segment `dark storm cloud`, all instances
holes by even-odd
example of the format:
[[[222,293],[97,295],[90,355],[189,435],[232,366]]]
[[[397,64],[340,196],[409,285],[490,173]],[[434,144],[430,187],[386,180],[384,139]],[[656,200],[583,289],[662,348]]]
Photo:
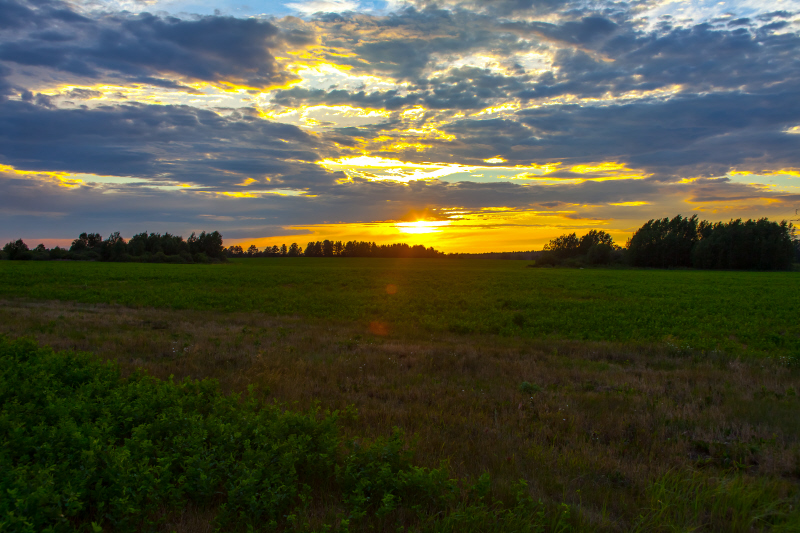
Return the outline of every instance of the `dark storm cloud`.
[[[296,44],[310,43],[314,37],[295,30],[284,34],[270,22],[247,19],[211,16],[190,20],[156,16],[146,13],[137,16],[110,15],[94,20],[85,19],[58,2],[43,2],[36,11],[11,0],[4,0],[0,6],[0,20],[13,20],[0,45],[0,59],[20,65],[46,67],[94,79],[108,74],[126,77],[134,81],[149,81],[169,75],[215,83],[224,81],[256,87],[265,87],[288,80],[290,76],[279,68],[270,50],[281,49],[286,41]],[[19,29],[36,28],[35,32],[27,34]],[[177,85],[173,80],[162,83]]]
[[[0,105],[0,161],[20,169],[63,171],[123,176],[134,176],[155,180],[185,181],[222,189],[248,178],[272,177],[272,184],[302,187],[331,182],[331,175],[313,163],[329,151],[325,144],[294,126],[265,121],[248,113],[234,113],[229,116],[185,106],[130,105],[101,107],[96,109],[49,109],[31,102],[7,101]]]

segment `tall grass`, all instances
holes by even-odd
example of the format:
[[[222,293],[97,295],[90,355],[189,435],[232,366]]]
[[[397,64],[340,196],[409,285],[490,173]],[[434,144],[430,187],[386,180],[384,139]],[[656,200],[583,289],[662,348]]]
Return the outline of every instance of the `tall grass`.
[[[732,533],[758,531],[788,532],[800,531],[800,514],[795,510],[800,500],[796,489],[787,485],[750,477],[742,474],[731,474],[717,478],[697,472],[683,472],[671,471],[656,480],[647,490],[649,504],[631,532],[679,531],[727,531]]]

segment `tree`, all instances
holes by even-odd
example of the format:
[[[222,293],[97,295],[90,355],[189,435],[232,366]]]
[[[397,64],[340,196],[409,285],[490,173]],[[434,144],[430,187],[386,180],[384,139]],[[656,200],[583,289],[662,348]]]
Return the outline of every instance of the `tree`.
[[[792,240],[792,226],[785,221],[778,223],[763,218],[758,220],[748,220],[743,223],[741,219],[731,220],[728,224],[720,222],[710,226],[710,230],[704,231],[704,237],[697,243],[692,252],[692,260],[695,268],[716,269],[734,269],[783,270],[789,269],[794,258],[795,252]]]
[[[4,252],[10,260],[15,260],[30,259],[31,254],[27,245],[22,239],[20,239],[7,243],[3,248]]]
[[[298,257],[302,255],[302,251],[297,243],[292,243],[289,248],[287,255],[290,257]]]
[[[600,230],[600,231],[593,229],[579,239],[578,249],[580,255],[587,255],[592,247],[600,245],[608,246],[608,250],[613,249],[614,243],[613,239],[610,234]]]
[[[147,231],[142,233],[136,234],[129,240],[128,245],[128,252],[131,256],[138,257],[142,256],[147,251],[148,237]]]
[[[800,238],[798,238],[795,227],[790,224],[790,230],[792,238],[792,242],[794,247],[795,253],[794,260],[796,263],[800,263]]]
[[[672,219],[651,219],[640,228],[631,238],[628,242],[628,253],[631,263],[636,266],[663,268],[676,267],[692,267],[692,249],[701,236],[700,230],[708,231],[706,227],[700,224],[696,215],[686,218],[678,215]]]
[[[87,248],[92,249],[99,249],[102,245],[103,239],[101,235],[97,233],[91,233],[86,235],[86,240]]]
[[[189,247],[189,252],[193,255],[203,253],[209,258],[222,258],[224,255],[224,249],[222,235],[217,231],[208,234],[204,231],[198,236],[193,232],[187,240]]]
[[[128,248],[126,242],[121,236],[119,232],[114,232],[102,243],[101,256],[104,260],[117,260],[123,257],[128,252]]]
[[[250,245],[246,252],[249,257],[255,257],[259,252],[258,248],[254,245]]]
[[[241,246],[237,245],[233,245],[226,249],[226,254],[230,257],[240,257],[244,255],[244,251]]]
[[[286,244],[282,244],[281,248],[280,249],[280,255],[284,257],[286,257],[288,254],[288,250]]]
[[[579,251],[580,241],[574,232],[570,234],[566,234],[553,239],[543,247],[545,252],[550,252],[557,258],[562,259],[578,255]]]
[[[72,242],[70,249],[71,252],[79,252],[85,250],[88,246],[88,237],[87,233],[82,233],[79,237]]]

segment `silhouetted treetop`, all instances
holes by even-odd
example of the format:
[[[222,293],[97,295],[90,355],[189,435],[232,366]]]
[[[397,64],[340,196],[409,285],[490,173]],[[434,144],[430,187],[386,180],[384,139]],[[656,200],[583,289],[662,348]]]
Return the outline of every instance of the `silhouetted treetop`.
[[[135,235],[127,243],[119,232],[112,232],[105,241],[99,233],[81,233],[77,239],[73,240],[68,251],[57,246],[49,251],[42,243],[30,252],[27,246],[21,239],[7,244],[3,249],[3,254],[9,259],[53,260],[57,259],[117,261],[164,262],[181,263],[204,262],[226,260],[222,237],[218,231],[210,233],[203,232],[197,237],[193,232],[188,241],[176,235],[143,232]]]

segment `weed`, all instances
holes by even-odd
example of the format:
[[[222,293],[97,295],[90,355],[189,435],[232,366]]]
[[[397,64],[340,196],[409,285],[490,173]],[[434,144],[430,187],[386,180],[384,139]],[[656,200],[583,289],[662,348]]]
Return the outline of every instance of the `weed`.
[[[543,389],[538,385],[532,384],[524,380],[519,386],[519,391],[526,394],[530,394],[542,391]]]

